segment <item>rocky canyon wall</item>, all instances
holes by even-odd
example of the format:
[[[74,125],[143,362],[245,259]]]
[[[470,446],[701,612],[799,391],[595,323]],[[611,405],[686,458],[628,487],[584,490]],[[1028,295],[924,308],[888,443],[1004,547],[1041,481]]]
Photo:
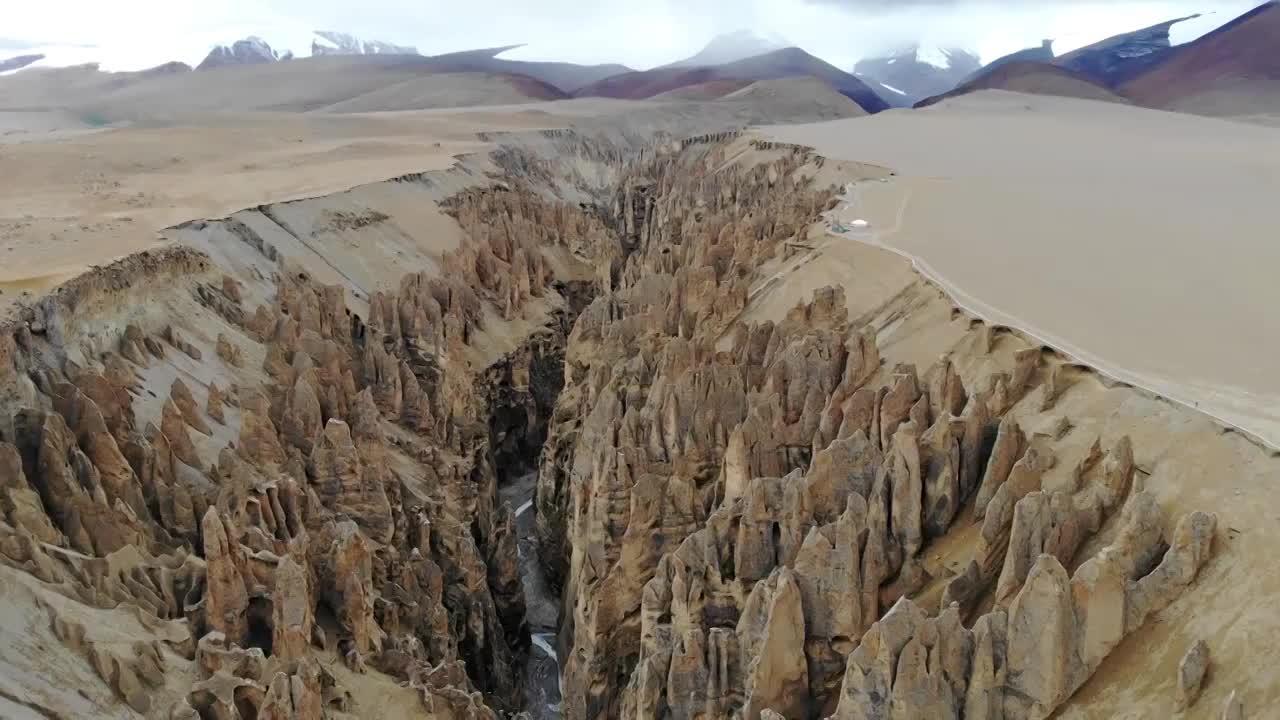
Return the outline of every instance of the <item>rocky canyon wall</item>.
[[[146,717],[240,719],[398,716],[375,689],[388,687],[417,696],[411,714],[442,718],[498,717],[524,706],[521,668],[529,643],[512,508],[497,501],[499,479],[534,464],[560,386],[565,337],[594,286],[595,259],[621,253],[616,236],[587,204],[557,200],[551,171],[535,163],[498,183],[465,168],[323,199],[260,208],[175,229],[179,244],[100,268],[32,307],[4,335],[0,476],[4,490],[0,558],[75,602],[44,607],[73,656],[88,658],[125,707]],[[133,606],[146,625],[166,628],[163,639],[112,646],[86,637],[81,614]],[[432,223],[455,230],[457,242],[415,243],[426,269],[387,278],[416,241],[412,230]],[[409,201],[434,202],[440,210],[389,212]]]
[[[1136,478],[1129,440],[1056,454],[1070,428],[1066,416],[1045,427],[1023,428],[1014,407],[1050,411],[1063,384],[1064,367],[1043,362],[1041,348],[997,352],[995,330],[976,323],[964,341],[926,368],[883,362],[877,338],[912,312],[908,304],[890,321],[850,317],[843,288],[821,287],[779,319],[757,320],[757,299],[783,280],[766,273],[795,267],[813,253],[808,227],[833,200],[821,181],[823,161],[802,149],[720,138],[633,163],[623,175],[614,205],[627,255],[602,294],[583,312],[568,342],[565,386],[553,419],[538,480],[538,521],[546,563],[565,588],[560,643],[566,718],[1046,718],[1075,691],[1119,642],[1191,583],[1210,553],[1216,518],[1197,512],[1181,518],[1167,541],[1157,503]],[[942,546],[960,556],[951,570],[934,567],[926,558]],[[1112,540],[1086,560],[1076,555],[1105,526]],[[976,357],[992,360],[966,384],[955,363],[972,366]]]
[[[725,131],[645,147],[625,129],[612,136],[554,130],[511,139],[447,172],[409,176],[333,196],[272,205],[173,228],[170,245],[94,270],[34,304],[0,336],[0,548],[1,596],[51,639],[40,674],[96,677],[111,692],[74,697],[31,680],[16,690],[0,680],[0,699],[43,714],[180,719],[403,717],[498,718],[522,711],[530,626],[517,514],[499,490],[535,471],[537,555],[561,606],[557,654],[565,718],[1046,718],[1082,685],[1116,646],[1192,583],[1212,551],[1216,516],[1162,512],[1124,434],[1085,436],[1059,402],[1079,371],[1005,330],[968,324],[927,359],[900,338],[940,303],[922,284],[869,304],[859,288],[883,282],[877,266],[792,294],[796,273],[820,263],[813,224],[834,203],[842,172],[802,148],[771,145]]]

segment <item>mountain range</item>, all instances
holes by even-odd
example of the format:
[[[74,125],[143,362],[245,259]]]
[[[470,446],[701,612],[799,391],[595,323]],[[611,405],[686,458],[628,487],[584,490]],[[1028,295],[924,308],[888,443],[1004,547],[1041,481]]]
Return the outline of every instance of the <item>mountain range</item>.
[[[1191,15],[1170,20],[1139,30],[1114,36],[1054,58],[1054,64],[1083,74],[1111,88],[1117,86],[1166,60],[1175,50],[1170,38],[1170,30],[1175,25],[1201,16]]]
[[[693,58],[668,66],[646,71],[636,71],[610,76],[574,91],[576,97],[592,96],[625,99],[645,99],[680,89],[714,83],[727,89],[735,90],[751,82],[789,77],[811,77],[820,79],[870,113],[882,111],[889,107],[882,97],[860,79],[798,48],[788,47],[718,65],[695,66],[688,64]]]
[[[1270,1],[1192,42],[1178,47],[1158,65],[1124,83],[1118,90],[1136,102],[1150,107],[1209,115],[1245,115],[1280,114],[1280,3]]]
[[[1271,1],[1256,8],[1189,43],[1173,46],[1169,35],[1174,25],[1200,17],[1195,15],[1177,18],[1127,33],[1120,34],[1056,57],[1052,55],[1051,42],[1006,56],[990,63],[951,90],[917,102],[917,108],[972,91],[991,89],[1133,103],[1147,107],[1222,116],[1273,115],[1280,111],[1280,1]]]
[[[414,47],[360,38],[341,31],[314,31],[310,50],[312,59],[339,56],[379,57],[384,60],[342,69],[352,75],[351,92],[314,98],[296,88],[288,93],[306,108],[326,107],[411,109],[431,102],[425,94],[446,81],[422,80],[430,74],[480,73],[495,77],[497,86],[514,89],[516,96],[540,101],[589,96],[620,99],[707,100],[726,97],[756,82],[798,77],[816,78],[870,114],[897,107],[923,106],[980,89],[1070,96],[1227,115],[1246,105],[1249,113],[1269,113],[1280,105],[1280,58],[1274,38],[1280,37],[1280,4],[1269,2],[1191,43],[1174,47],[1170,29],[1197,16],[1177,17],[1055,56],[1052,39],[981,65],[977,54],[963,48],[914,44],[881,56],[863,58],[848,73],[775,35],[742,30],[716,36],[694,55],[652,69],[636,70],[620,64],[587,65],[567,62],[508,60],[501,56],[521,46],[512,45],[425,56]],[[195,70],[296,62],[292,53],[279,51],[257,36],[215,47]],[[93,64],[72,83],[76,88],[109,88],[114,94],[147,78],[185,73],[188,66],[173,62],[151,72],[105,74],[115,79],[97,81]],[[37,47],[0,61],[0,73],[10,76],[51,64]],[[11,93],[44,92],[23,84]],[[294,73],[271,73],[287,84]],[[81,102],[88,103],[95,95],[88,93]]]
[[[292,53],[287,51],[283,54],[276,51],[264,40],[254,36],[226,45],[215,46],[202,62],[197,66],[196,70],[204,70],[234,65],[250,65],[268,63],[292,59]]]

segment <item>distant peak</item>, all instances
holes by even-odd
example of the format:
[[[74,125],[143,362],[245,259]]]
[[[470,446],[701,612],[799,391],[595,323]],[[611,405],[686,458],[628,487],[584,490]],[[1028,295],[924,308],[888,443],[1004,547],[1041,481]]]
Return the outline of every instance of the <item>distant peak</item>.
[[[373,54],[418,55],[417,47],[398,45],[378,40],[363,40],[351,34],[337,31],[317,30],[313,33],[311,49],[313,56],[328,55],[364,55]]]
[[[943,69],[948,69],[951,65],[951,55],[949,51],[940,47],[931,45],[917,45],[914,50],[914,54],[916,61],[937,67]]]
[[[698,54],[673,64],[674,67],[717,66],[787,48],[792,45],[786,39],[775,33],[762,34],[748,29],[741,29],[714,36]]]
[[[747,29],[739,29],[734,31],[717,35],[710,40],[705,48],[711,48],[715,46],[731,46],[758,49],[765,51],[781,49],[791,45],[784,37],[776,33],[760,33]]]
[[[257,36],[250,36],[231,44],[215,46],[200,64],[197,69],[208,69],[230,65],[260,64],[276,62],[282,59],[288,59],[292,57],[292,53],[286,52],[283,57],[278,53],[264,40]]]
[[[932,66],[944,70],[949,70],[959,62],[964,65],[978,63],[978,56],[971,51],[956,47],[947,47],[923,43],[917,43],[902,48],[888,57],[888,62],[909,61]]]

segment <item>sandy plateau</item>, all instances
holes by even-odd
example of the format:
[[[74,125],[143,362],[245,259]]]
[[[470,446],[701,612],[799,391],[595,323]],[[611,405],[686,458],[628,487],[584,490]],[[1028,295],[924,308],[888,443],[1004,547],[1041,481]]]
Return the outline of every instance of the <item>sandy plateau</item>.
[[[1280,352],[1280,326],[1270,310],[1277,301],[1272,268],[1280,267],[1280,247],[1274,242],[1277,216],[1267,199],[1280,193],[1280,132],[1234,122],[1078,100],[987,91],[949,101],[944,109],[888,113],[856,123],[842,122],[764,130],[769,138],[808,145],[824,156],[878,164],[898,171],[892,183],[860,185],[838,215],[847,223],[861,216],[871,223],[870,240],[907,254],[964,306],[991,323],[1020,328],[1084,363],[1209,413],[1280,449],[1280,379],[1261,358]],[[1251,348],[1258,352],[1229,352],[1225,348]]]
[[[0,559],[0,717],[183,720],[562,717],[847,720],[1217,717],[1263,717],[1280,699],[1269,671],[1280,643],[1280,571],[1271,560],[1280,537],[1280,395],[1275,196],[1280,198],[1280,128],[1145,110],[1128,105],[987,91],[873,116],[815,80],[767,79],[706,100],[707,87],[645,101],[590,99],[524,103],[504,78],[428,74],[373,88],[353,72],[348,93],[296,91],[296,109],[180,107],[165,79],[138,88],[130,122],[96,130],[50,100],[0,117]],[[200,80],[230,93],[234,70]],[[271,71],[287,86],[306,64]]]
[[[41,293],[93,267],[163,243],[159,231],[189,220],[220,217],[247,207],[325,195],[407,174],[450,168],[458,154],[482,152],[490,145],[477,141],[476,132],[563,127],[551,114],[527,107],[503,112],[474,111],[444,115],[427,113],[335,116],[298,114],[205,116],[168,127],[134,127],[78,133],[49,142],[31,142],[29,132],[8,136],[29,141],[5,146],[0,154],[0,279],[0,302],[7,306],[20,300],[22,292]],[[420,236],[448,245],[453,242],[447,222],[423,227]]]

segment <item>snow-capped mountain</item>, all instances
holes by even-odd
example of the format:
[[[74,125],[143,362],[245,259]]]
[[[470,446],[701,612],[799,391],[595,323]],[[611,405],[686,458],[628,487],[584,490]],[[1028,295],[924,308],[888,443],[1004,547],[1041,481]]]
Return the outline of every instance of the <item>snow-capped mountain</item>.
[[[1084,74],[1105,85],[1115,87],[1162,63],[1170,57],[1175,50],[1171,38],[1171,29],[1179,23],[1197,19],[1199,14],[1174,19],[1135,31],[1114,36],[1057,57],[1055,64]]]
[[[231,65],[246,65],[270,63],[293,58],[292,52],[287,51],[282,54],[272,49],[268,43],[255,35],[248,38],[237,41],[229,46],[223,45],[216,46],[198,66],[196,70],[203,70]]]
[[[908,47],[889,55],[860,60],[854,67],[854,74],[871,85],[891,104],[900,106],[909,105],[925,97],[948,91],[981,66],[978,56],[967,50],[956,48],[946,48],[921,44]]]
[[[675,68],[684,67],[706,67],[722,65],[757,56],[785,48],[791,45],[786,39],[773,33],[762,35],[746,29],[716,36],[699,52],[693,56],[666,66]]]
[[[362,40],[350,34],[333,31],[314,31],[311,49],[312,56],[329,55],[390,54],[399,55],[418,55],[417,47],[396,45],[391,43],[375,40]]]

